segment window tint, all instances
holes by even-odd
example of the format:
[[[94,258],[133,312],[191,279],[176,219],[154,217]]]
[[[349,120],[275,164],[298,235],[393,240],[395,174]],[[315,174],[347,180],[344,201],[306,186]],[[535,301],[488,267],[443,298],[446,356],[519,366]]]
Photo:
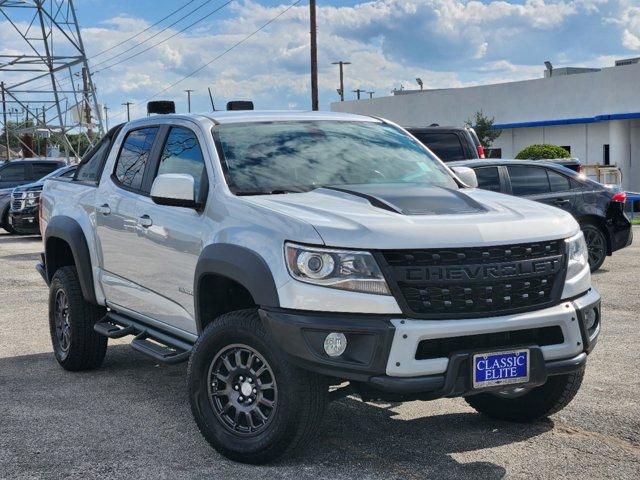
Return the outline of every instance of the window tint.
[[[62,165],[55,163],[33,163],[32,166],[33,175],[32,175],[34,179],[40,179],[45,176],[60,168]]]
[[[99,182],[101,171],[107,156],[110,149],[110,138],[104,138],[101,142],[97,149],[93,150],[88,157],[83,158],[82,162],[79,166],[77,171],[76,180],[97,183]]]
[[[499,172],[497,167],[482,167],[475,170],[478,181],[478,188],[499,192],[501,191],[500,183],[500,179]]]
[[[132,131],[128,133],[125,139],[116,164],[115,177],[120,184],[125,187],[136,190],[141,190],[145,168],[158,128],[152,127]]]
[[[0,170],[0,181],[4,182],[21,181],[26,180],[26,172],[24,164],[17,164],[12,165],[8,165],[4,168]]]
[[[568,177],[552,170],[547,170],[548,177],[552,192],[556,192],[567,191],[571,189],[571,185],[569,177]]]
[[[206,173],[203,156],[197,138],[193,132],[187,128],[173,127],[168,136],[161,156],[157,174],[169,174],[167,173],[188,174],[194,178],[195,186],[196,199],[202,199],[203,188],[206,184]]]
[[[514,195],[529,195],[549,193],[550,190],[549,183],[545,169],[537,167],[523,166],[514,166],[512,165],[507,167],[511,181],[512,189]]]
[[[467,158],[465,154],[461,143],[457,135],[453,133],[416,133],[415,136],[443,161],[448,162],[446,161],[462,160]]]

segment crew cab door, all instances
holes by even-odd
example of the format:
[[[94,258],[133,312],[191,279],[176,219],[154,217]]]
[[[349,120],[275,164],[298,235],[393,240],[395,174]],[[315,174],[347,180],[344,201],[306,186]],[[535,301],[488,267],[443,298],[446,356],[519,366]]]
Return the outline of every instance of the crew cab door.
[[[142,251],[138,234],[139,229],[138,200],[149,193],[145,180],[150,160],[157,152],[160,127],[151,125],[126,132],[111,171],[105,172],[95,197],[97,250],[100,256],[100,277],[103,290],[108,303],[125,307],[135,312],[144,311],[146,302],[142,291],[136,282],[140,271],[146,267],[141,259]]]
[[[193,285],[197,261],[202,250],[206,232],[210,231],[206,226],[207,219],[202,210],[156,204],[149,196],[140,197],[138,204],[138,217],[144,222],[138,229],[137,241],[140,254],[140,268],[136,270],[134,280],[144,290],[145,306],[140,313],[178,329],[192,333],[197,333],[194,308]],[[206,145],[197,127],[189,121],[176,121],[166,131],[159,156],[151,167],[151,182],[159,174],[188,174],[194,178],[197,199],[205,204],[209,185],[202,145]]]

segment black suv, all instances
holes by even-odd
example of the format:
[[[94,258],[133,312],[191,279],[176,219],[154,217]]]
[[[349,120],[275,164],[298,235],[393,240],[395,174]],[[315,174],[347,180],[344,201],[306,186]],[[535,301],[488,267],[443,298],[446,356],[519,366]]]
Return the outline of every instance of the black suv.
[[[63,167],[55,171],[35,182],[27,184],[14,188],[12,192],[8,223],[10,227],[18,234],[25,235],[40,234],[38,210],[40,197],[45,181],[49,179],[55,178],[71,180],[74,176],[78,166],[73,165]]]
[[[8,218],[11,199],[11,193],[14,187],[33,182],[66,165],[66,162],[62,159],[37,159],[14,160],[0,164],[0,228],[3,228],[11,233],[15,233],[13,229],[8,223]]]
[[[474,130],[469,127],[449,127],[433,125],[428,127],[407,127],[406,129],[422,143],[426,146],[444,162],[456,161],[470,159],[485,159],[485,154],[484,149],[479,140]]]
[[[631,244],[633,235],[631,223],[625,212],[626,194],[609,188],[569,169],[548,161],[495,159],[497,160],[475,160],[456,162],[449,165],[470,167],[476,172],[479,188],[527,198],[561,208],[572,214],[580,224],[589,250],[589,262],[592,271],[599,269],[608,255]]]

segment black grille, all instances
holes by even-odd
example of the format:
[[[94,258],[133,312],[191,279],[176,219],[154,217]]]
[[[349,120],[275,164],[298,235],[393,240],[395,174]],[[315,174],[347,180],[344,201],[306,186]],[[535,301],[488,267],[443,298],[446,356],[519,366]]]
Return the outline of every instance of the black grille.
[[[512,347],[530,345],[536,345],[541,346],[561,344],[564,342],[564,336],[559,326],[483,334],[449,338],[423,340],[418,345],[415,358],[421,360],[448,357],[451,353],[462,350],[475,350]]]
[[[16,211],[22,210],[23,206],[22,194],[21,192],[19,193],[13,193],[12,196],[11,210]]]
[[[476,248],[382,251],[381,258],[387,279],[406,314],[420,318],[462,318],[481,315],[486,316],[534,309],[551,304],[558,300],[565,267],[563,240],[545,242]]]

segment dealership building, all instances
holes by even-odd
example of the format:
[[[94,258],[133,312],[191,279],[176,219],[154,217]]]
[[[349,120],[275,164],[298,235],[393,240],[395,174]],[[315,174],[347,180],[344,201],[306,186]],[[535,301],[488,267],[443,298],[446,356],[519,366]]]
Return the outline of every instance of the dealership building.
[[[392,96],[332,103],[331,110],[384,117],[405,126],[427,126],[432,124],[461,126],[481,110],[486,117],[494,117],[494,127],[503,131],[492,145],[492,157],[512,158],[524,147],[537,143],[549,143],[564,146],[572,155],[586,164],[615,165],[622,171],[624,189],[640,191],[640,58],[616,61],[614,66],[599,69],[589,68],[552,68],[550,64],[541,79],[459,88],[394,91]]]

